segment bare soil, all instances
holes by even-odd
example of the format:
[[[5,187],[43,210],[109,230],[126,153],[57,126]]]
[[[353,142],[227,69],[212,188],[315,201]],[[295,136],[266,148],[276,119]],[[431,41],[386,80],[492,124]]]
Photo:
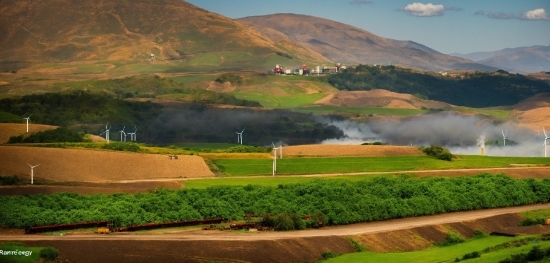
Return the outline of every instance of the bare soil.
[[[363,107],[373,107],[396,108],[415,109],[419,109],[423,107],[428,108],[438,108],[447,109],[452,106],[449,104],[437,101],[425,100],[415,97],[409,94],[405,94],[397,93],[381,89],[374,89],[376,90],[364,91],[340,91],[330,95],[315,102],[315,104],[338,106]]]
[[[287,146],[283,147],[283,155],[286,156],[416,156],[425,155],[417,147],[401,146],[370,145],[369,145],[299,145],[295,146]]]
[[[12,146],[0,146],[0,174],[9,175],[30,176],[30,167],[26,164],[41,165],[34,169],[34,176],[55,181],[101,182],[148,179],[209,177],[214,176],[202,158],[198,156],[181,156],[176,160],[171,160],[168,155],[162,155],[108,151],[30,147]]]

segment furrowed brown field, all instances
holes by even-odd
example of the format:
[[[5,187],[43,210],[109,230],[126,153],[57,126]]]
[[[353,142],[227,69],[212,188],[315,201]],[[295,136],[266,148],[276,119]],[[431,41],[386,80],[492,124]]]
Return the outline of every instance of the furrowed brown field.
[[[19,124],[9,123],[0,123],[0,143],[4,143],[8,142],[9,138],[13,136],[18,136],[22,134],[26,134],[26,123]],[[50,130],[58,128],[56,126],[37,124],[29,124],[29,135],[36,132]]]
[[[416,147],[404,146],[365,145],[300,145],[296,146],[289,146],[283,147],[283,156],[321,156],[325,157],[329,156],[333,157],[340,156],[420,156],[425,154]]]
[[[108,181],[139,180],[169,178],[209,177],[213,175],[202,158],[198,156],[179,156],[177,160],[170,160],[169,156],[148,154],[107,151],[47,148],[11,146],[0,146],[0,175],[17,175],[30,176],[30,169],[27,163],[33,165],[41,165],[34,169],[34,177],[59,181],[101,182]]]

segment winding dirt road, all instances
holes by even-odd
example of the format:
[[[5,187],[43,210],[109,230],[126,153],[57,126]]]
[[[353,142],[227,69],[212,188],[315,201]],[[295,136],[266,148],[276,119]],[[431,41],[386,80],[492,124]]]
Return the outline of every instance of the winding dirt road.
[[[191,240],[244,241],[267,240],[312,237],[347,236],[371,233],[385,232],[424,226],[469,221],[499,215],[541,209],[550,209],[550,203],[543,204],[502,208],[450,213],[436,215],[407,218],[376,222],[354,224],[350,225],[325,227],[321,229],[312,229],[296,231],[280,232],[250,232],[244,233],[240,232],[220,231],[186,230],[172,230],[170,229],[158,230],[138,234],[128,233],[116,233],[107,235],[87,234],[71,234],[64,236],[36,235],[10,234],[2,234],[0,231],[0,240],[8,241],[38,241],[61,240],[160,240],[168,241]]]

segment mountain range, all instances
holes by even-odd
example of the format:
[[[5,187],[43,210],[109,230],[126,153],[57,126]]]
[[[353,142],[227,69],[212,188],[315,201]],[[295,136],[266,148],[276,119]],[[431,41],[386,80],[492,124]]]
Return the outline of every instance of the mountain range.
[[[384,65],[391,64],[427,70],[467,69],[493,71],[498,70],[488,66],[477,64],[468,59],[443,54],[421,44],[411,41],[402,41],[380,37],[362,29],[327,19],[310,16],[293,14],[274,14],[272,15],[245,17],[237,20],[255,28],[260,32],[274,40],[285,40],[294,41],[308,48],[317,52],[335,62],[358,64],[380,64]]]
[[[478,63],[503,69],[512,72],[524,73],[541,72],[550,72],[550,45],[546,46],[539,45],[539,46],[508,48],[491,52],[478,52],[465,54],[453,53],[451,55],[469,59]]]
[[[547,70],[549,64],[548,57],[550,47],[536,47],[514,51],[515,57],[494,55],[446,55],[416,42],[397,40],[381,37],[359,28],[323,18],[293,14],[282,14],[248,17],[235,20],[200,8],[181,0],[109,0],[85,1],[63,0],[0,0],[0,71],[15,70],[37,64],[51,63],[108,61],[128,64],[147,61],[152,53],[161,62],[174,61],[180,64],[169,64],[166,68],[200,65],[196,69],[227,70],[245,70],[272,67],[276,64],[300,65],[304,63],[389,64],[422,70],[439,71],[462,69],[491,71],[516,69],[519,64],[530,64],[532,68],[520,68],[524,71]]]

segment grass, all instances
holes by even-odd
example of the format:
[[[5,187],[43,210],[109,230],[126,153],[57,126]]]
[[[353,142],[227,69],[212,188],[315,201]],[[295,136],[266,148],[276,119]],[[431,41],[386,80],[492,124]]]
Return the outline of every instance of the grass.
[[[359,262],[363,263],[374,262],[406,262],[411,263],[420,262],[424,263],[429,262],[453,262],[457,258],[462,258],[463,255],[476,251],[481,251],[486,248],[494,246],[515,239],[508,237],[489,236],[470,240],[464,243],[446,247],[434,247],[426,250],[409,252],[389,253],[364,252],[348,254],[324,261],[322,262],[331,263],[343,262],[350,263]],[[533,247],[537,245],[544,249],[550,247],[550,241],[542,241],[544,242],[531,243],[524,246],[505,249],[487,253],[482,253],[480,258],[470,259],[464,262],[472,263],[479,262],[498,262],[507,258],[512,254],[527,253]]]
[[[384,157],[353,157],[331,158],[286,158],[277,160],[277,173],[281,175],[302,174],[350,173],[357,172],[384,172],[403,171],[449,169],[482,168],[510,167],[510,164],[531,164],[550,165],[550,162],[546,158],[523,157],[497,157],[464,155],[451,162],[439,160],[425,156],[406,156]],[[214,159],[213,161],[220,169],[225,174],[231,176],[264,175],[268,175],[272,174],[272,160],[266,159]]]
[[[0,123],[22,123],[22,117],[9,113],[1,111],[0,112]]]
[[[327,95],[322,93],[308,94],[301,94],[285,96],[276,96],[268,92],[258,91],[253,92],[239,93],[234,93],[234,96],[239,99],[243,99],[247,100],[256,101],[260,103],[263,107],[270,108],[285,108],[285,109],[303,106],[304,105],[311,105],[316,101],[326,96]]]
[[[40,261],[40,251],[44,248],[40,247],[27,247],[23,244],[16,242],[7,242],[0,244],[0,250],[5,251],[21,251],[23,252],[30,251],[30,256],[22,255],[0,255],[0,262],[23,263],[34,263]]]
[[[529,219],[540,219],[538,218],[550,219],[550,209],[543,209],[539,210],[535,210],[522,212],[520,213],[524,218]]]

